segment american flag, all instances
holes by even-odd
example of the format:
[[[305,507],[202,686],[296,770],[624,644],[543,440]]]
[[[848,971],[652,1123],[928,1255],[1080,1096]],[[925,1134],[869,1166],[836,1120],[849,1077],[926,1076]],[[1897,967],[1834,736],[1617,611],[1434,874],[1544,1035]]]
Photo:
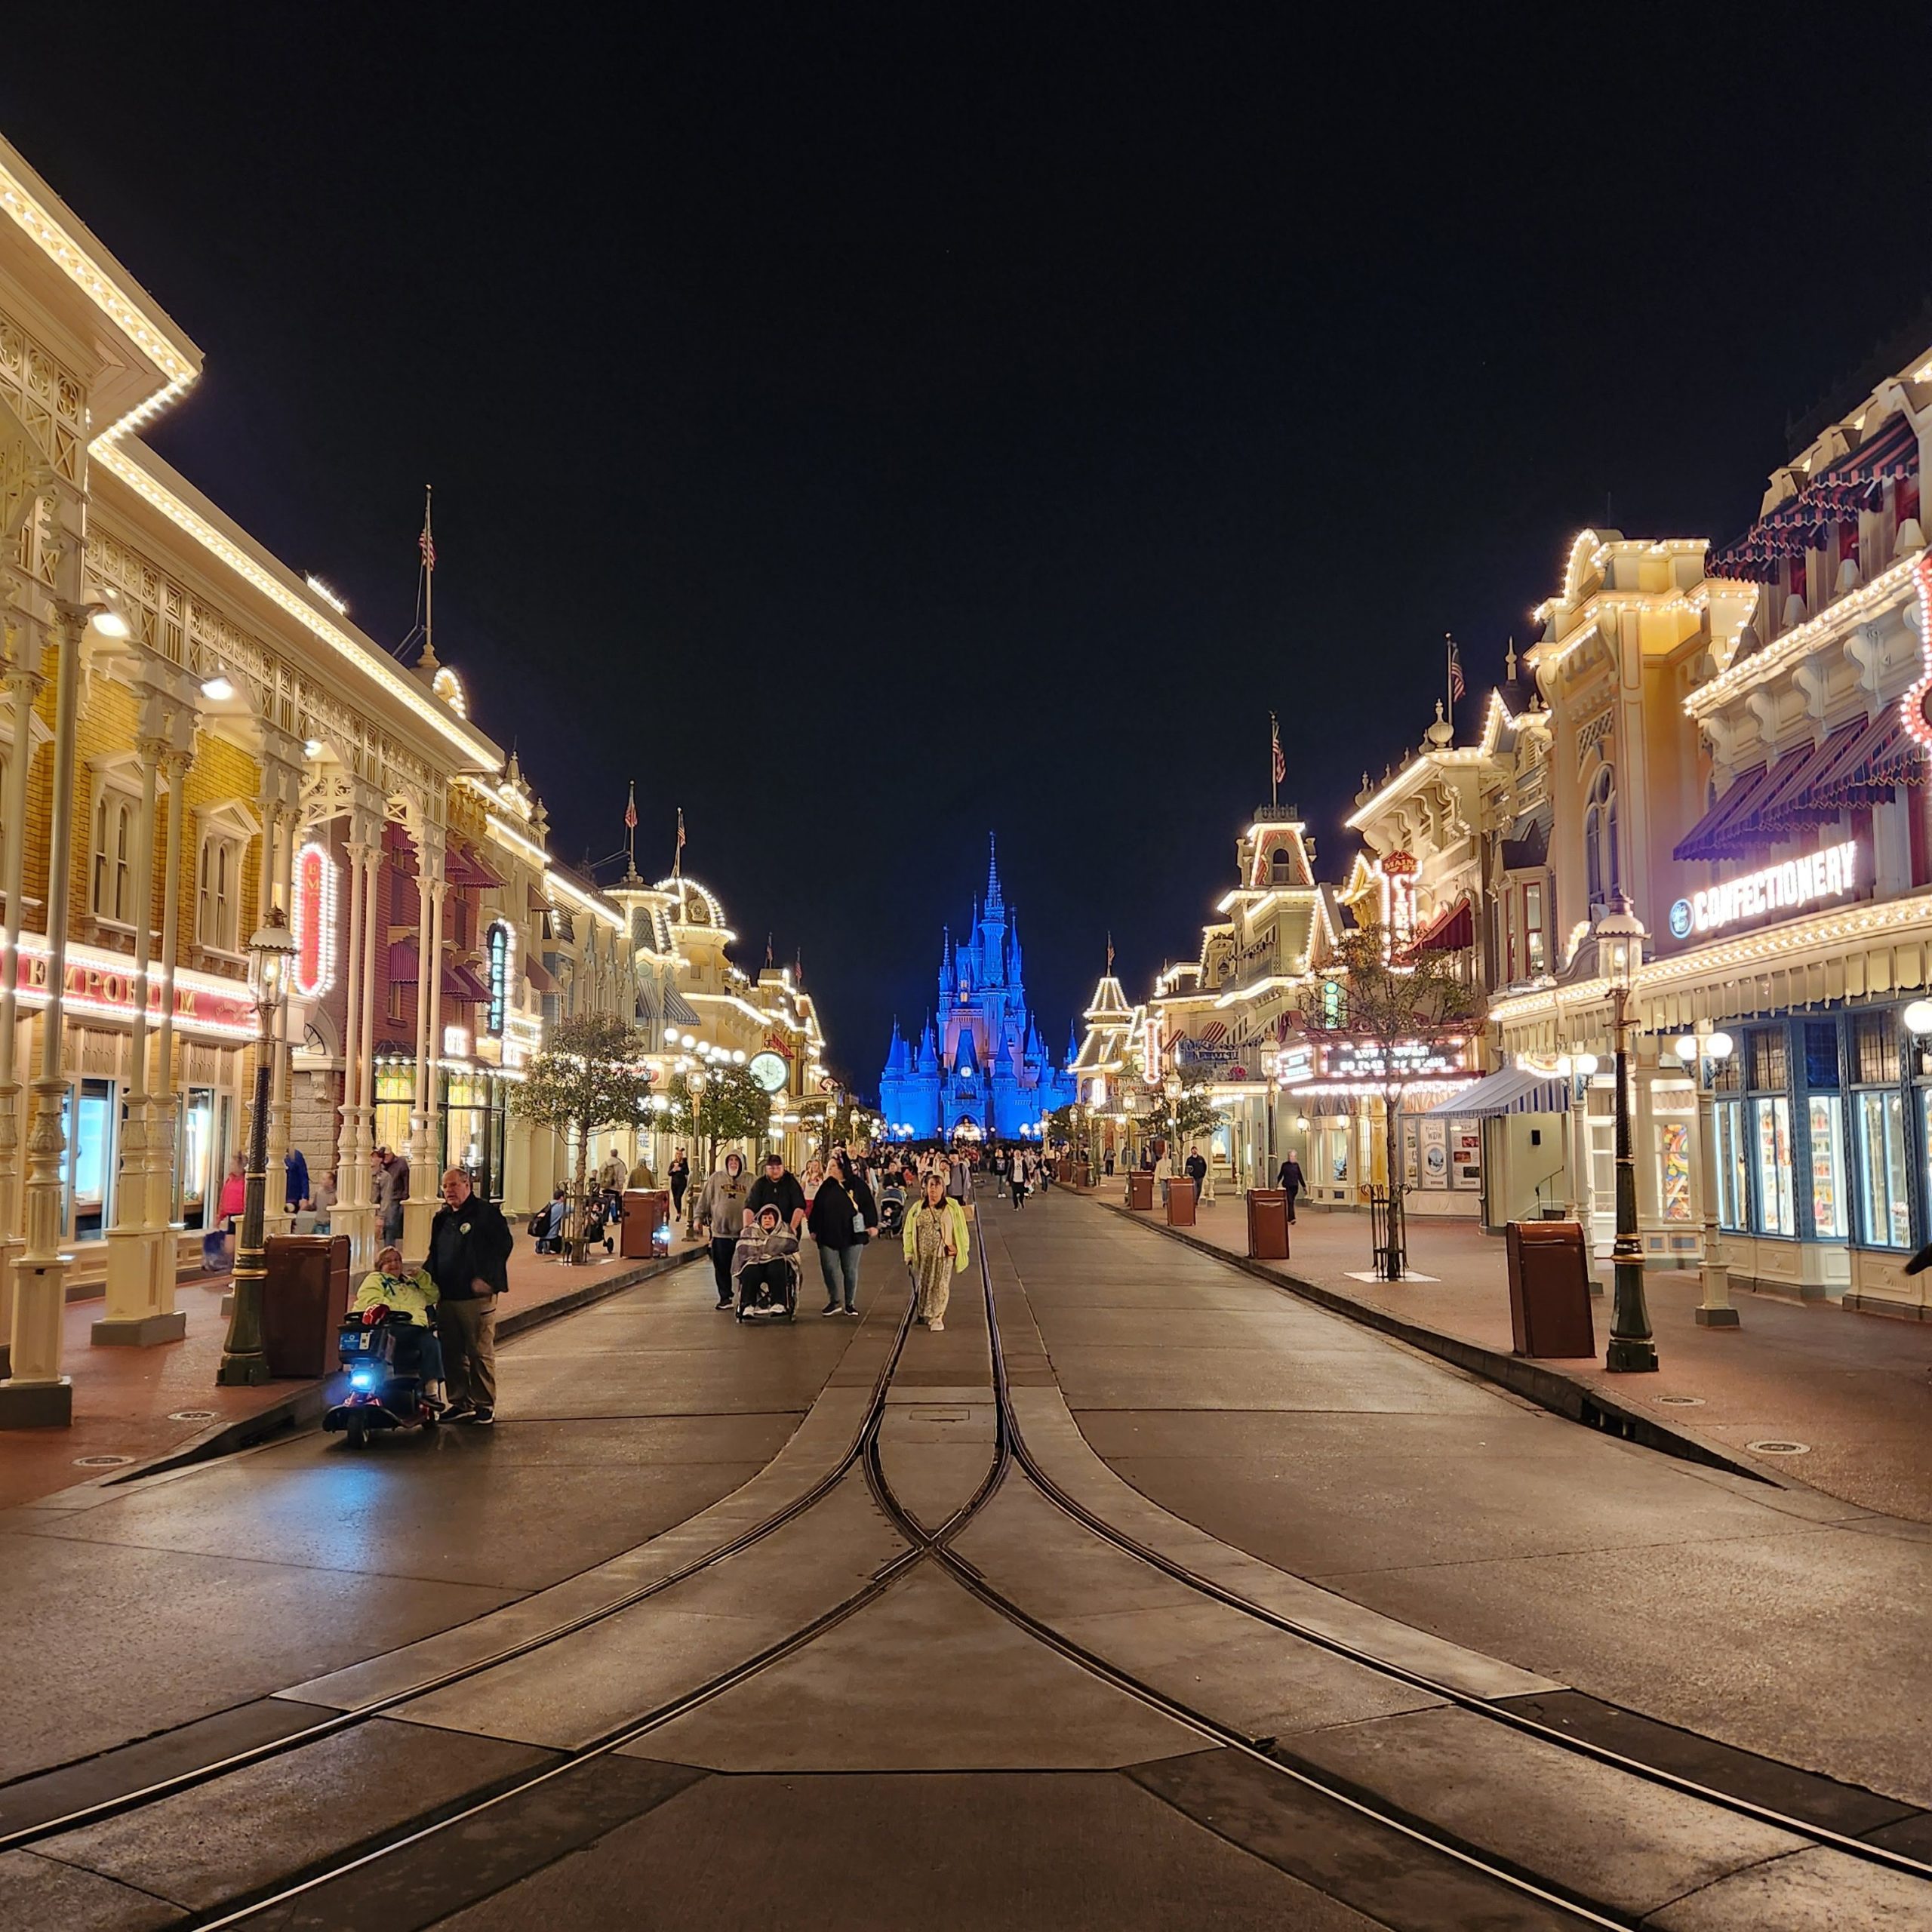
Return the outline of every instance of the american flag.
[[[1448,686],[1451,703],[1463,697],[1466,688],[1464,677],[1460,660],[1459,648],[1452,635],[1444,634],[1447,648]]]
[[[681,808],[678,812],[676,844],[676,849],[681,852],[687,842],[684,820]]]
[[[1286,776],[1285,761],[1279,734],[1278,723],[1275,714],[1271,712],[1272,774],[1273,783],[1278,786]]]
[[[624,824],[628,830],[634,830],[638,823],[635,798],[635,781],[631,783],[624,819]]]

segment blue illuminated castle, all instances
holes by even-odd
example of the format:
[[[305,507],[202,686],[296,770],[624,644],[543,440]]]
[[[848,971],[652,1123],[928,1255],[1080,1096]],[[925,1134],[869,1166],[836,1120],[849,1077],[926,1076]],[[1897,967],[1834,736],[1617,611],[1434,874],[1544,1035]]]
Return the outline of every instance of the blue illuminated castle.
[[[951,1137],[956,1131],[1011,1140],[1035,1135],[1041,1118],[1075,1098],[1072,1078],[1054,1066],[1026,1004],[1017,927],[1010,924],[998,874],[996,847],[991,854],[984,906],[976,903],[970,937],[955,946],[947,928],[943,941],[936,1026],[930,1016],[911,1043],[894,1022],[888,1059],[881,1074],[881,1110],[895,1137],[907,1126],[916,1138]]]

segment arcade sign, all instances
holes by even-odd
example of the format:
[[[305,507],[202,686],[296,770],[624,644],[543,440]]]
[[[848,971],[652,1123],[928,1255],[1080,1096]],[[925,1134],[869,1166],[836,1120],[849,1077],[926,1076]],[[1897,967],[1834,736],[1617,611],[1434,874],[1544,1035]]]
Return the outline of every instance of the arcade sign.
[[[1386,1083],[1398,1081],[1417,1081],[1465,1073],[1462,1044],[1413,1040],[1398,1041],[1388,1044],[1368,1039],[1324,1043],[1320,1050],[1323,1078],[1334,1081]]]
[[[1717,932],[1726,928],[1800,909],[1822,901],[1845,897],[1857,890],[1860,872],[1857,844],[1848,840],[1826,846],[1799,857],[1735,877],[1674,902],[1668,917],[1672,936],[1681,940]]]

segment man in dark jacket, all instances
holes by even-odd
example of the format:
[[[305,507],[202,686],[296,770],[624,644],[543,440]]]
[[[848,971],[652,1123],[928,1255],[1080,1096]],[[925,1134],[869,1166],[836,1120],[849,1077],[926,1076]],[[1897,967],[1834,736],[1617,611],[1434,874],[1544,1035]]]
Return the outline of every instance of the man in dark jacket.
[[[1286,1194],[1286,1218],[1291,1223],[1295,1221],[1297,1197],[1305,1188],[1305,1180],[1303,1171],[1296,1155],[1290,1149],[1281,1164],[1276,1183]]]
[[[783,1224],[795,1238],[802,1232],[807,1216],[807,1204],[801,1183],[786,1168],[782,1154],[774,1149],[765,1158],[763,1175],[752,1183],[746,1198],[746,1211],[754,1221],[760,1209],[768,1204],[777,1207]]]
[[[1195,1186],[1198,1197],[1208,1173],[1208,1164],[1198,1146],[1192,1147],[1184,1164],[1184,1171]]]
[[[467,1171],[453,1167],[441,1178],[444,1203],[432,1223],[427,1269],[439,1291],[436,1324],[442,1345],[448,1401],[442,1420],[488,1426],[493,1423],[496,1389],[494,1334],[496,1297],[508,1289],[506,1263],[514,1246],[514,1237],[500,1208],[475,1193]]]

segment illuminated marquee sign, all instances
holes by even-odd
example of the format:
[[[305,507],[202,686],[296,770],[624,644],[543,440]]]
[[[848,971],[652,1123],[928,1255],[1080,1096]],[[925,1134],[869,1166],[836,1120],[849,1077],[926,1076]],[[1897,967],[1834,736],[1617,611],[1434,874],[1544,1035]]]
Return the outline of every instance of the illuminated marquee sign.
[[[1723,882],[1675,901],[1669,910],[1669,930],[1680,940],[1707,934],[1737,924],[1800,909],[1820,901],[1844,897],[1856,891],[1860,877],[1857,843],[1845,841]]]
[[[1417,1040],[1397,1041],[1386,1048],[1380,1041],[1352,1040],[1324,1044],[1321,1049],[1322,1076],[1331,1081],[1372,1082],[1422,1080],[1465,1072],[1461,1043],[1434,1043]]]
[[[314,1000],[329,991],[335,981],[337,926],[337,869],[331,854],[320,845],[310,842],[299,848],[294,860],[291,909],[292,933],[296,948],[291,977],[294,991],[301,998]]]
[[[191,977],[184,970],[177,970],[174,989],[173,1016],[180,1030],[235,1039],[253,1039],[257,1032],[255,1004],[248,987],[234,981],[214,981],[211,977]],[[135,1005],[131,964],[125,956],[69,943],[63,992],[63,1011],[131,1021]],[[18,1000],[24,1007],[45,1006],[51,983],[51,959],[42,940],[24,934],[19,941]],[[146,1001],[149,1021],[158,1021],[162,1010],[159,975],[149,977]]]

